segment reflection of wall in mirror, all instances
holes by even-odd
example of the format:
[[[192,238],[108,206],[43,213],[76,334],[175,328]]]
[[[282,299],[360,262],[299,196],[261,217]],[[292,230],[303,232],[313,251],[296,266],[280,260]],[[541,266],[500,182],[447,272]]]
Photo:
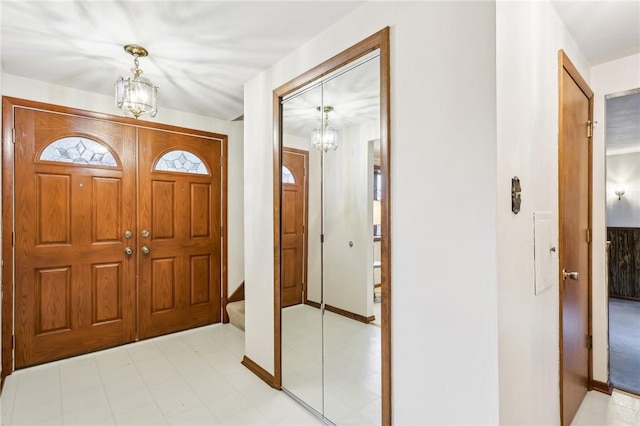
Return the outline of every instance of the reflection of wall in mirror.
[[[325,252],[324,303],[366,317],[373,315],[373,266],[374,254],[372,233],[373,221],[373,145],[371,141],[379,136],[379,124],[377,120],[341,129],[341,140],[338,150],[329,152],[325,158]]]
[[[606,219],[608,227],[640,227],[640,152],[629,153],[613,155],[608,155],[606,161]],[[615,193],[616,186],[623,186],[625,191],[620,201]]]

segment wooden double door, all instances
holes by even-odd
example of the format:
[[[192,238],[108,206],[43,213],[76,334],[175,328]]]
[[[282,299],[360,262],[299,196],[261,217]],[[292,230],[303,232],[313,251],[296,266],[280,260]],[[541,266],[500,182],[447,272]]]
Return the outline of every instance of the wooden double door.
[[[36,109],[14,107],[15,141],[14,160],[15,366],[19,368],[220,321],[221,317],[221,282],[222,140],[200,136]]]

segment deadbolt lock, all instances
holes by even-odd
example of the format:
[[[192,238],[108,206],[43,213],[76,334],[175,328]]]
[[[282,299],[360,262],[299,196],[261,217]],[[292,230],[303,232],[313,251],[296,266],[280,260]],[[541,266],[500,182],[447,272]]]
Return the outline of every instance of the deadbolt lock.
[[[141,234],[143,238],[149,238],[150,234],[151,233],[147,230],[143,230]]]
[[[124,232],[124,237],[127,239],[131,239],[133,236],[133,232],[128,230]]]

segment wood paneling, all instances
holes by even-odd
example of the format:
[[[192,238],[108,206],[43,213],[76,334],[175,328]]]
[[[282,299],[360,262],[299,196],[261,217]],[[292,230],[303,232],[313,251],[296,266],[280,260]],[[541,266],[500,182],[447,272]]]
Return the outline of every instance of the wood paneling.
[[[210,271],[211,257],[208,253],[203,255],[195,255],[190,257],[190,296],[191,294],[190,301],[191,306],[210,302],[210,289],[209,282],[211,274]]]
[[[211,214],[211,209],[210,184],[192,183],[191,186],[190,209],[190,226],[191,238],[206,238],[210,236],[210,227],[212,219]]]
[[[36,191],[38,218],[36,224],[38,231],[38,245],[55,244],[70,244],[71,232],[71,177],[67,175],[38,174]]]
[[[611,243],[609,253],[609,295],[615,297],[620,297],[640,300],[640,228],[609,227],[607,230],[607,238]]]
[[[152,298],[151,313],[153,314],[175,308],[176,276],[176,258],[160,258],[152,260],[152,273],[151,277],[152,289]]]
[[[154,239],[173,239],[175,235],[175,229],[176,225],[174,216],[176,204],[175,195],[175,187],[176,183],[172,181],[153,180],[152,185],[152,225]]]
[[[97,177],[93,179],[93,189],[94,199],[92,204],[93,228],[93,237],[92,239],[94,243],[107,242],[116,242],[120,240],[123,227],[120,213],[122,210],[122,195],[121,180],[117,178],[99,178]]]
[[[93,265],[92,280],[93,289],[92,294],[93,303],[92,324],[97,324],[110,321],[118,320],[122,318],[122,265],[119,263]]]
[[[70,297],[71,275],[71,268],[67,267],[61,268],[39,270],[37,274],[35,292],[36,290],[36,322],[37,326],[35,334],[37,335],[60,330],[67,330],[71,328],[71,306]]]

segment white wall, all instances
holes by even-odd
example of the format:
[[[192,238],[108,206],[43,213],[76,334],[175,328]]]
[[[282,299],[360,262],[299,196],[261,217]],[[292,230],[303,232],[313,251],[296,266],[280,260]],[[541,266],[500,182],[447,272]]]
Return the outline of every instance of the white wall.
[[[244,213],[243,178],[243,122],[234,122],[196,115],[169,109],[160,105],[157,116],[149,121],[188,128],[224,134],[228,136],[228,273],[229,295],[244,281],[244,254],[243,217]],[[68,88],[28,79],[8,74],[2,74],[2,95],[59,105],[80,109],[116,115],[121,115],[115,105],[112,97]]]
[[[245,201],[246,355],[269,372],[274,372],[273,341],[273,217],[269,214],[273,208],[272,90],[387,25],[391,26],[391,119],[392,315],[392,352],[394,424],[498,424],[498,387],[496,213],[495,6],[492,2],[442,2],[373,2],[367,3],[245,85]]]
[[[640,227],[640,152],[623,154],[611,155],[606,156],[606,221],[607,227]],[[622,185],[625,191],[620,199],[615,194],[615,190],[618,185]],[[640,139],[637,144],[640,150]]]
[[[329,151],[325,156],[324,164],[325,168],[324,181],[325,202],[324,211],[325,216],[324,273],[324,303],[366,317],[373,315],[373,149],[372,140],[379,138],[379,121],[372,125],[361,125],[340,129],[340,145],[336,151]]]
[[[606,232],[605,203],[605,95],[624,91],[640,87],[640,53],[595,66],[591,70],[591,87],[594,92],[594,119],[599,124],[594,128],[593,147],[593,240],[592,244],[593,278],[592,304],[593,308],[593,369],[594,379],[606,383],[608,379],[608,291],[605,276],[605,252]]]
[[[549,1],[525,1],[521,2],[497,2],[497,97],[498,147],[497,151],[498,175],[498,238],[500,417],[500,424],[558,424],[560,419],[559,402],[559,300],[557,283],[538,295],[534,295],[533,212],[552,212],[552,241],[557,244],[558,234],[558,139],[557,107],[558,103],[558,49],[564,49],[585,79],[589,81],[589,68],[583,56],[565,30]],[[518,175],[522,186],[522,204],[520,214],[511,213],[511,178]],[[557,271],[559,261],[555,256],[552,267]]]

